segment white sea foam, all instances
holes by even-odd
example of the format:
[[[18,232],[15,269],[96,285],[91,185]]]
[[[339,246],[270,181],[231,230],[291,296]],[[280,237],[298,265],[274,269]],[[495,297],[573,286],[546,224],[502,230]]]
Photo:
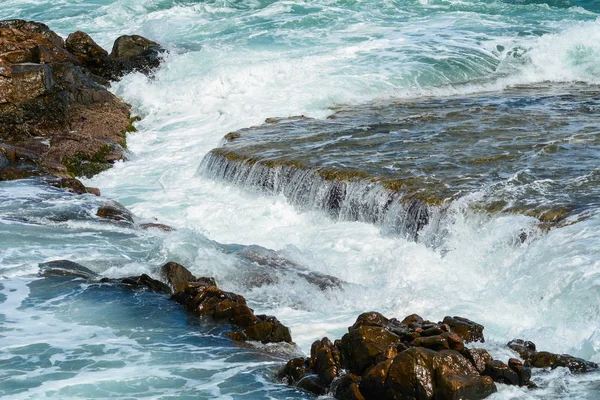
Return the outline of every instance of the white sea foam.
[[[78,2],[8,0],[0,14],[4,17],[38,6],[49,11],[40,15],[64,35],[79,28],[88,31],[107,49],[118,34],[137,32],[164,43],[173,50],[152,80],[135,73],[112,87],[145,118],[137,124],[139,131],[127,137],[132,158],[85,182],[101,188],[104,196],[119,200],[143,219],[157,218],[179,230],[170,234],[134,234],[125,228],[99,227],[95,221],[80,221],[35,227],[0,222],[2,291],[2,325],[17,331],[3,333],[2,351],[42,341],[67,353],[80,345],[103,343],[117,351],[94,358],[111,362],[125,354],[125,366],[79,374],[30,389],[22,398],[39,398],[67,387],[79,387],[101,397],[104,390],[127,391],[126,383],[97,389],[99,383],[116,381],[115,375],[129,375],[134,382],[148,373],[141,344],[116,331],[123,320],[113,320],[114,328],[100,325],[98,319],[79,324],[96,306],[69,304],[73,320],[65,322],[52,310],[18,309],[28,293],[27,285],[40,262],[69,257],[112,277],[154,272],[163,261],[174,259],[185,264],[196,274],[216,276],[221,286],[244,294],[257,311],[272,313],[292,328],[293,337],[305,352],[321,336],[340,337],[361,311],[376,310],[397,318],[415,312],[436,321],[446,315],[463,315],[484,324],[493,354],[504,355],[501,345],[516,336],[535,341],[540,348],[600,361],[600,290],[600,220],[597,216],[522,244],[516,238],[522,230],[535,231],[535,219],[519,216],[488,217],[464,212],[457,201],[451,231],[442,251],[400,238],[382,235],[378,227],[360,222],[334,222],[317,211],[300,212],[280,196],[268,197],[195,175],[201,158],[230,131],[260,123],[267,117],[305,114],[323,119],[335,103],[360,103],[380,98],[460,94],[502,89],[508,85],[577,80],[598,84],[600,24],[596,21],[573,23],[552,19],[537,21],[549,34],[526,36],[510,30],[513,19],[483,13],[478,21],[473,11],[444,16],[435,12],[411,21],[384,22],[363,10],[350,10],[331,2],[317,2],[319,14],[306,16],[293,14],[294,5],[308,7],[314,4],[287,2],[256,9],[254,3],[241,10],[224,3],[183,4],[163,9],[166,2],[119,0],[80,14],[51,16],[63,7],[77,8]],[[238,261],[210,242],[254,244],[277,250],[307,268],[338,277],[347,283],[342,290],[321,291],[312,286],[288,283],[248,289],[234,281]],[[210,355],[199,361],[187,361],[184,366],[208,377],[188,380],[178,389],[165,389],[164,394],[176,394],[192,385],[213,396],[227,396],[218,383],[255,368],[251,363],[229,364],[224,356]],[[540,377],[547,387],[538,393],[503,387],[496,398],[547,398],[563,392],[574,398],[583,379],[560,370]],[[25,185],[6,190],[8,201],[40,197],[39,189]],[[469,7],[475,2],[443,2],[419,1],[424,8]],[[173,377],[172,364],[165,363],[150,372],[157,379]],[[407,13],[386,1],[381,11]],[[257,27],[235,32],[232,27],[252,23]],[[531,21],[524,21],[522,31],[533,30]],[[50,364],[64,361],[65,355],[55,355]],[[447,61],[453,68],[437,69],[438,63]],[[330,12],[334,18],[318,20]],[[40,367],[28,376],[42,373]]]

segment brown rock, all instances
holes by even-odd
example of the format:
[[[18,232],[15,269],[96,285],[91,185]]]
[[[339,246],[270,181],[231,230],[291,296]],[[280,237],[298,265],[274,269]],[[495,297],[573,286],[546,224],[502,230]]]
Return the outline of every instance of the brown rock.
[[[331,386],[331,391],[336,399],[343,400],[366,400],[360,391],[359,386],[361,380],[360,377],[350,373],[345,375],[340,378],[336,379]]]
[[[484,372],[487,362],[493,361],[492,356],[485,349],[477,348],[467,349],[461,353],[468,358],[478,371],[480,373]]]
[[[560,355],[544,351],[538,352],[534,343],[520,339],[516,339],[508,343],[508,347],[518,353],[525,362],[525,365],[538,368],[549,368],[554,369],[558,367],[565,367],[574,373],[582,373],[598,369],[598,364],[565,354]]]
[[[101,192],[99,188],[93,187],[87,187],[85,188],[87,193],[92,194],[96,196],[101,196]]]
[[[401,399],[405,398],[426,399],[432,399],[435,393],[435,366],[437,353],[431,350],[416,347],[418,348],[411,348],[399,354],[393,361],[390,367],[387,378],[384,385],[384,390],[388,399]]]
[[[460,398],[471,399],[482,399],[495,391],[495,386],[490,378],[481,377],[469,361],[456,351],[446,350],[438,352],[420,347],[413,347],[402,352],[390,362],[378,364],[364,376],[360,386],[361,392],[366,398],[397,399],[456,399]],[[388,363],[389,368],[385,374]]]
[[[507,365],[501,361],[496,360],[486,362],[486,367],[482,375],[488,376],[492,378],[495,382],[502,383],[509,385],[519,385],[519,377],[517,373]]]
[[[131,126],[129,106],[118,99],[103,86],[96,82],[107,82],[93,74],[104,71],[112,77],[116,67],[119,76],[131,71],[137,65],[153,65],[159,62],[159,58],[148,54],[127,61],[132,67],[119,63],[117,68],[104,50],[97,46],[89,36],[79,31],[71,35],[66,43],[44,24],[19,20],[0,21],[0,146],[8,145],[21,149],[26,149],[36,156],[26,159],[15,159],[12,166],[19,174],[9,171],[0,173],[5,180],[35,175],[51,175],[65,178],[79,176],[90,177],[109,168],[115,161],[125,158],[125,136]],[[76,54],[71,54],[65,46]]]
[[[423,318],[416,314],[412,314],[402,319],[401,324],[409,326],[414,325],[419,325],[424,322]]]
[[[310,364],[311,370],[317,374],[323,384],[328,385],[339,375],[341,369],[340,364],[340,357],[339,350],[330,342],[328,338],[324,338],[320,341],[315,341],[311,347],[311,353]]]
[[[519,360],[514,358],[510,358],[508,362],[509,368],[516,372],[518,376],[519,380],[519,386],[529,386],[531,383],[531,377],[532,373],[530,368],[523,366],[523,363]]]
[[[291,343],[292,341],[289,329],[282,324],[273,316],[268,316],[260,315],[256,317],[259,321],[243,330],[243,333],[247,336],[249,340],[258,341],[265,343],[271,343],[284,342]]]
[[[161,267],[161,277],[173,288],[173,292],[176,293],[180,292],[184,290],[188,287],[189,282],[196,281],[196,277],[188,270],[180,264],[173,262],[169,262]]]
[[[131,224],[134,222],[132,213],[121,205],[115,202],[105,204],[97,209],[96,215],[101,218],[118,222]]]
[[[78,30],[77,32],[70,34],[66,40],[65,45],[66,49],[82,64],[94,72],[101,72],[102,69],[109,60],[108,52],[101,47],[87,34]]]
[[[446,316],[443,321],[443,324],[446,324],[450,327],[451,331],[457,334],[467,343],[480,341],[481,342],[485,342],[483,332],[484,328],[483,326],[465,318],[454,316],[456,317],[452,317]]]
[[[300,388],[316,395],[323,395],[327,393],[328,387],[324,386],[319,380],[319,378],[315,375],[307,375],[296,384]]]
[[[483,399],[496,392],[497,390],[492,379],[486,376],[477,376],[458,374],[450,374],[442,377],[438,382],[435,398],[440,400]]]
[[[343,336],[341,345],[342,351],[342,362],[345,368],[349,368],[351,372],[361,376],[367,368],[396,355],[396,349],[401,343],[400,337],[391,332],[387,329],[379,326],[359,326],[358,328],[349,330],[349,333]]]
[[[377,312],[367,312],[359,315],[356,321],[350,329],[355,329],[361,326],[374,326],[385,327],[389,325],[389,320],[381,314]]]
[[[388,359],[379,363],[367,370],[365,374],[362,376],[359,388],[362,395],[367,399],[386,399],[386,388],[385,386],[387,377],[391,366],[393,362],[393,359]]]
[[[440,335],[436,335],[438,336],[420,337],[411,342],[410,345],[413,347],[422,347],[437,351],[446,349],[450,348],[446,337]]]
[[[130,277],[122,279],[121,282],[122,283],[129,286],[142,287],[150,290],[156,292],[163,292],[168,294],[172,293],[170,287],[162,282],[156,280],[145,274],[140,275],[142,276],[136,277]]]
[[[163,224],[157,223],[145,223],[139,225],[140,228],[145,230],[150,229],[157,229],[161,230],[165,232],[171,232],[175,230],[175,229],[169,226]]]
[[[300,358],[294,358],[286,363],[284,367],[278,374],[278,378],[286,383],[290,385],[294,385],[306,376],[308,365],[308,359]]]
[[[259,341],[263,343],[292,342],[290,330],[274,317],[263,315],[256,316],[246,304],[244,297],[230,292],[226,292],[213,285],[209,286],[215,280],[204,278],[199,278],[194,282],[190,282],[185,289],[174,294],[171,299],[184,305],[186,309],[199,315],[208,316],[216,320],[226,320],[233,325],[244,328],[241,332],[228,335],[235,340],[248,340]]]
[[[51,181],[48,183],[52,186],[65,189],[70,192],[77,194],[83,194],[87,193],[86,187],[78,180],[74,178],[62,178],[55,181]]]
[[[160,55],[165,50],[157,43],[137,35],[126,35],[118,38],[114,43],[110,57],[114,60],[113,77],[117,78],[131,72],[135,71],[149,74],[160,65]]]

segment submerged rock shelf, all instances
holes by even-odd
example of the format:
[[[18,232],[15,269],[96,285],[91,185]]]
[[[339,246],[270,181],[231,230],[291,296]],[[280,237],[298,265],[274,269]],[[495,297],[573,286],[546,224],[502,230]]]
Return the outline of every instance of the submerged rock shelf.
[[[327,120],[316,120],[302,116],[278,119],[267,119],[265,124],[231,133],[225,136],[223,145],[206,155],[199,169],[200,174],[276,194],[282,193],[298,207],[325,210],[334,218],[376,223],[394,232],[400,232],[416,237],[419,230],[432,221],[439,221],[439,215],[452,200],[470,194],[470,208],[487,212],[517,213],[535,217],[548,226],[585,218],[598,201],[598,170],[594,161],[600,153],[600,143],[596,131],[600,98],[595,87],[566,85],[516,87],[500,92],[449,98],[427,98],[410,101],[339,107]]]

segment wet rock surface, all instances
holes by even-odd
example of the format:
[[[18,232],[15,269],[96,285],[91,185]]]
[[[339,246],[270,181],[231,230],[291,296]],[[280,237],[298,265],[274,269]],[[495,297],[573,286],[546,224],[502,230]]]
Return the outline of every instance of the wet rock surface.
[[[249,245],[233,251],[238,258],[243,261],[244,268],[239,270],[237,274],[241,284],[249,288],[276,284],[284,280],[292,282],[303,281],[311,285],[318,287],[322,291],[341,288],[344,282],[334,276],[312,271],[287,257],[279,252],[255,245]]]
[[[99,275],[93,271],[77,263],[67,260],[58,260],[42,263],[39,265],[40,271],[40,275],[48,277],[53,276],[58,276],[82,278],[88,280],[98,279]]]
[[[112,201],[113,202],[108,202],[100,206],[95,214],[102,219],[109,220],[121,223],[128,224],[134,224],[134,217],[132,213],[119,203]]]
[[[560,367],[568,368],[572,373],[583,373],[599,369],[599,364],[565,354],[557,354],[544,351],[537,351],[536,346],[533,342],[527,341],[520,339],[516,339],[510,342],[506,345],[516,352],[524,361],[524,365],[537,368],[547,368],[554,369]]]
[[[278,373],[278,378],[287,384],[296,386],[315,394],[329,393],[342,400],[378,399],[483,399],[497,391],[495,383],[536,388],[531,379],[531,369],[519,360],[512,358],[506,363],[495,359],[483,348],[466,348],[465,343],[477,340],[484,341],[483,326],[467,319],[459,317],[445,317],[443,322],[433,323],[413,314],[400,321],[394,318],[389,319],[377,312],[369,312],[360,315],[342,338],[332,343],[327,337],[312,344],[310,357],[291,359]],[[530,342],[514,341],[508,346],[529,357],[536,348]],[[565,355],[562,360],[573,358]]]
[[[40,264],[40,276],[67,276],[83,278],[94,282],[116,284],[131,288],[144,290],[171,295],[170,299],[183,305],[186,310],[198,316],[210,318],[215,321],[230,324],[232,328],[226,335],[232,339],[239,341],[255,341],[263,343],[293,343],[290,330],[275,317],[266,315],[256,315],[252,309],[248,307],[244,297],[218,288],[214,279],[210,277],[196,277],[188,270],[178,263],[170,262],[162,266],[158,272],[161,279],[156,279],[146,274],[116,279],[102,278],[97,274],[82,265],[66,260],[61,260]]]
[[[44,24],[19,20],[0,21],[0,154],[0,180],[22,179],[26,177],[47,175],[68,178],[79,176],[90,177],[108,168],[116,161],[125,158],[126,133],[132,130],[130,107],[107,90],[108,81],[116,79],[132,71],[151,72],[160,62],[158,54],[163,50],[155,43],[137,36],[137,42],[146,43],[145,50],[135,47],[118,58],[112,57],[83,32],[77,32],[69,36],[66,42]],[[83,192],[78,188],[69,186],[70,190]]]
[[[516,213],[538,218],[542,230],[582,219],[596,203],[599,193],[593,177],[596,166],[592,161],[599,144],[584,127],[586,123],[597,126],[597,117],[585,107],[600,105],[597,88],[578,84],[550,85],[541,84],[508,88],[498,93],[456,97],[432,98],[336,107],[329,119],[322,120],[299,117],[269,119],[265,124],[229,133],[223,146],[206,155],[198,172],[205,176],[253,188],[268,193],[282,194],[298,207],[323,210],[334,218],[363,221],[382,225],[387,229],[417,237],[424,227],[436,222],[436,214],[445,210],[450,201],[466,194],[476,192],[480,195],[470,203],[471,210],[486,213]],[[580,111],[570,113],[559,112],[566,102]],[[542,189],[535,182],[551,182]],[[573,134],[582,145],[572,145]],[[493,141],[493,146],[483,145]]]

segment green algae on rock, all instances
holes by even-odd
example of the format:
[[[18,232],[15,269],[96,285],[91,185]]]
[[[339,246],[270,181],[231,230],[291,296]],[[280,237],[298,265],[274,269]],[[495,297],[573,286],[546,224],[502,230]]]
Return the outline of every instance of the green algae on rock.
[[[130,117],[130,107],[107,90],[109,82],[135,70],[149,74],[160,62],[158,54],[163,51],[158,44],[138,36],[124,36],[118,39],[119,56],[111,56],[82,31],[71,34],[66,42],[42,23],[19,20],[0,21],[0,147],[3,154],[9,152],[26,156],[5,157],[9,160],[1,165],[0,180],[8,180],[47,175],[61,177],[92,176],[109,168],[116,161],[125,158],[127,132],[136,132],[134,124],[140,117]]]

